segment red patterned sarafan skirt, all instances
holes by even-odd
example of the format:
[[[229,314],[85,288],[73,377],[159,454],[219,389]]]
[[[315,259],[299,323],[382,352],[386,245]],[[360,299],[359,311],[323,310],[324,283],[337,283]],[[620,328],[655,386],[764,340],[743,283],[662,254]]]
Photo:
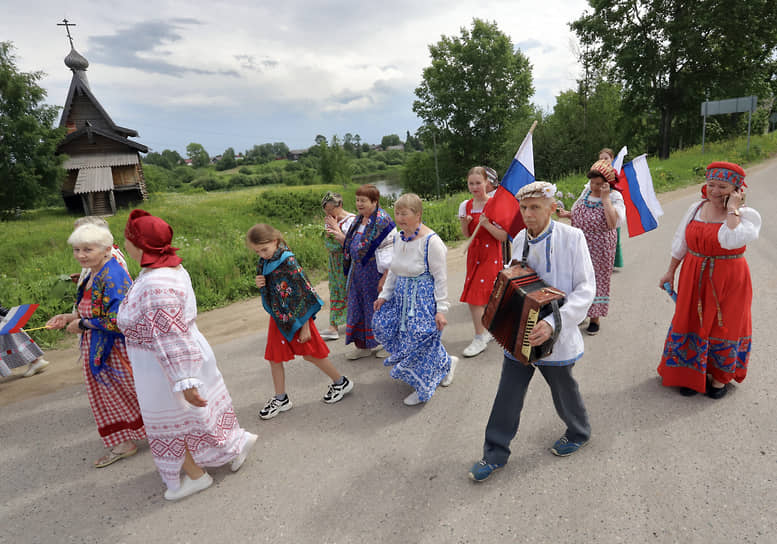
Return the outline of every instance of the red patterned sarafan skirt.
[[[658,372],[663,378],[663,385],[687,387],[703,393],[706,387],[706,374],[724,384],[734,380],[741,383],[745,378],[750,355],[752,327],[751,320],[752,286],[749,268],[744,256],[745,247],[727,251],[720,246],[717,236],[721,223],[708,223],[692,220],[686,229],[688,252],[683,260],[677,287],[678,296],[674,316],[668,332]]]

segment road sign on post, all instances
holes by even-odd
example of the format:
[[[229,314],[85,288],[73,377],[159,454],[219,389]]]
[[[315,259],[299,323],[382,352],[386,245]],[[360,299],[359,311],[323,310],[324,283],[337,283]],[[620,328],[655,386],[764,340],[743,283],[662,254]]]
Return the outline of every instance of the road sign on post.
[[[701,114],[704,118],[703,126],[702,145],[702,154],[704,151],[705,138],[706,130],[706,116],[725,114],[748,112],[748,134],[747,153],[749,153],[752,114],[755,110],[757,106],[757,96],[742,97],[715,101],[706,101],[701,104]]]

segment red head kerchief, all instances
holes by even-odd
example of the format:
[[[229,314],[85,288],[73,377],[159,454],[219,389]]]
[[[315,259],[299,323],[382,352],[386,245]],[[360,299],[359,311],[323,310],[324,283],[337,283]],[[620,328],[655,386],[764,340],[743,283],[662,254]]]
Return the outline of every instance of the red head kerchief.
[[[174,267],[179,265],[183,260],[175,254],[178,249],[171,246],[173,231],[169,224],[160,218],[156,217],[141,209],[135,209],[130,214],[125,229],[125,237],[144,252],[140,265],[149,268]]]
[[[744,171],[738,164],[727,162],[713,162],[707,166],[706,173],[706,180],[715,180],[724,181],[732,184],[737,190],[743,186],[748,187],[744,181],[746,175]]]

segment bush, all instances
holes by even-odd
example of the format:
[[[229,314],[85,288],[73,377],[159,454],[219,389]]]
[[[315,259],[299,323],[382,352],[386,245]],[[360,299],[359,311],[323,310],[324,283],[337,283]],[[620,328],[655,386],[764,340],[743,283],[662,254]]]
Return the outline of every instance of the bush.
[[[323,220],[323,212],[321,208],[321,201],[322,195],[321,191],[301,190],[290,190],[279,189],[263,191],[256,199],[255,208],[258,214],[274,221],[298,225],[314,222],[318,223]]]
[[[207,191],[211,191],[223,189],[227,186],[228,182],[223,178],[210,171],[208,171],[194,179],[191,183],[191,186],[196,187],[200,187]]]
[[[250,175],[253,173],[252,169],[246,166],[241,166],[238,171],[241,174],[246,175]]]

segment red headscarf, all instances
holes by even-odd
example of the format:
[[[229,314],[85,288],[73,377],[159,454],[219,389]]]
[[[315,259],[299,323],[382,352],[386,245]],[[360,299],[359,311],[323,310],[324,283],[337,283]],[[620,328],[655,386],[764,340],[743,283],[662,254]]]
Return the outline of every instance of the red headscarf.
[[[709,180],[725,181],[731,184],[738,190],[742,187],[748,187],[744,180],[746,176],[745,172],[738,164],[720,161],[711,163],[707,166],[705,178]],[[702,196],[707,199],[707,189],[706,184],[701,187]]]
[[[130,214],[125,229],[125,238],[144,252],[140,263],[141,267],[153,268],[172,267],[178,266],[183,260],[174,253],[180,248],[175,248],[170,245],[173,237],[173,231],[169,224],[160,218],[156,217],[141,209],[135,209]]]

